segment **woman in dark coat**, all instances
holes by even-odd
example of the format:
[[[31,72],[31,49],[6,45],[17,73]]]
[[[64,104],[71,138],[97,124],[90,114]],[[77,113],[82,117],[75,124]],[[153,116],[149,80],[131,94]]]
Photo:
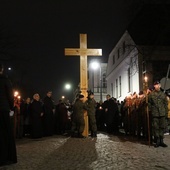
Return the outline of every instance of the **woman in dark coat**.
[[[14,104],[13,91],[12,86],[10,82],[7,77],[3,75],[3,66],[0,62],[0,166],[6,165],[9,164],[16,163],[17,161],[16,149],[15,140],[11,125],[9,113],[13,108]]]
[[[39,101],[40,97],[39,94],[34,94],[33,97],[33,102],[32,102],[30,107],[31,111],[30,113],[31,129],[31,137],[34,138],[41,138],[43,135],[42,123],[43,109],[42,103]]]

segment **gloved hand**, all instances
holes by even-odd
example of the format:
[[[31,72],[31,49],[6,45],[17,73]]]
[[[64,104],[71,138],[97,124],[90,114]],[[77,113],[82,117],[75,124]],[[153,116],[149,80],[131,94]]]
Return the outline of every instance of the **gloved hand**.
[[[10,110],[9,115],[12,117],[14,115],[14,111]]]

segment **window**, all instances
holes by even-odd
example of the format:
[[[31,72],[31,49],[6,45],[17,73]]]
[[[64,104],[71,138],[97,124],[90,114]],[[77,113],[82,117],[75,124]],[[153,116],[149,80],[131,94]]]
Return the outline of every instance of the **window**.
[[[111,96],[113,96],[113,83],[111,83]]]
[[[117,59],[119,59],[120,55],[120,50],[118,48],[117,55]]]
[[[121,76],[119,76],[119,96],[120,98],[122,94],[121,93]]]
[[[118,79],[116,79],[116,98],[118,98]]]
[[[128,92],[132,91],[131,90],[130,75],[130,68],[128,68]]]
[[[102,76],[102,92],[105,93],[106,93],[107,89],[106,75],[105,72]]]
[[[124,40],[123,45],[123,54],[124,54],[126,50],[126,45]]]
[[[115,64],[115,55],[113,55],[113,64]]]

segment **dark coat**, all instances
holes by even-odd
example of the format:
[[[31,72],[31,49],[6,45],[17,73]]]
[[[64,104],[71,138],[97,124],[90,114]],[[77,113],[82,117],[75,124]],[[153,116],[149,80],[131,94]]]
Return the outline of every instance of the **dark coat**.
[[[42,120],[41,113],[43,113],[43,109],[42,104],[40,101],[33,100],[33,102],[32,102],[30,107],[31,107],[30,121],[31,125],[31,134],[32,138],[38,138],[42,137],[43,133],[42,124]]]
[[[114,122],[112,121],[116,118],[117,118],[119,111],[118,110],[118,106],[115,102],[114,100],[111,99],[104,101],[103,108],[104,110],[107,109],[109,110],[106,112],[105,113],[105,117],[106,123],[110,124]]]
[[[13,97],[13,93],[12,86],[9,80],[4,75],[0,75],[0,166],[3,165],[5,165],[11,163],[16,163],[17,161],[16,148],[14,136],[11,125],[11,123],[9,114],[10,108],[12,111],[14,102]]]
[[[4,75],[1,75],[0,73],[0,111],[9,111],[13,109],[14,103],[14,99],[12,85],[8,78]]]
[[[44,110],[43,123],[43,128],[44,134],[45,136],[49,136],[53,135],[54,131],[54,114],[53,110],[55,107],[54,102],[51,97],[46,96],[44,99],[43,110]]]

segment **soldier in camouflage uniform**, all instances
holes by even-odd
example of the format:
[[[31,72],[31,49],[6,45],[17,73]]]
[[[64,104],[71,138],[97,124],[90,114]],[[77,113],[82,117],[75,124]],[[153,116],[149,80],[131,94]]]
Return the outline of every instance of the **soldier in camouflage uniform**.
[[[78,98],[73,106],[72,124],[71,130],[72,134],[72,137],[75,137],[75,132],[77,129],[78,133],[78,137],[80,138],[84,138],[84,136],[82,134],[84,130],[85,125],[84,116],[84,111],[87,110],[86,104],[82,101],[84,101],[84,97],[83,95],[79,95],[79,98]]]
[[[91,137],[97,137],[97,130],[96,119],[95,115],[96,111],[96,101],[94,100],[94,96],[93,92],[90,92],[88,96],[88,100],[86,102],[87,106],[87,110],[89,119],[91,134]]]
[[[149,107],[151,111],[153,119],[152,121],[153,127],[153,134],[156,139],[156,142],[155,147],[160,147],[158,146],[167,147],[167,145],[163,142],[164,132],[166,124],[166,122],[168,111],[168,105],[167,101],[166,96],[161,90],[160,88],[161,86],[159,81],[155,81],[157,82],[154,82],[154,89],[152,93],[148,96]]]

